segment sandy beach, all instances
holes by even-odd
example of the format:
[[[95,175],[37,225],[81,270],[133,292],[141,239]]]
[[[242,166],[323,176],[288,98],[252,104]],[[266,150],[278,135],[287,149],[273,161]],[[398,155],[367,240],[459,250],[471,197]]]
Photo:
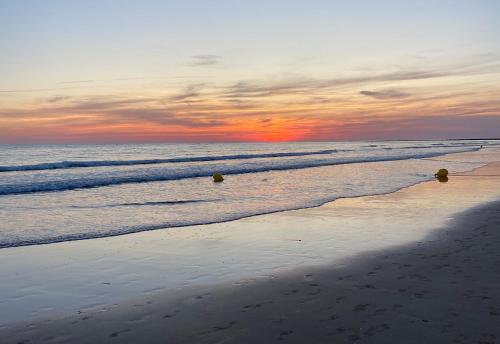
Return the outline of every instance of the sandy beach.
[[[356,223],[367,235],[382,223],[389,227],[391,221],[403,227],[416,222],[415,217],[422,217],[416,229],[425,235],[417,235],[405,243],[384,248],[364,249],[357,253],[336,258],[333,263],[298,265],[296,269],[285,269],[252,279],[235,278],[225,283],[211,283],[155,291],[103,306],[39,317],[30,321],[5,322],[0,331],[1,343],[89,343],[108,342],[131,343],[248,343],[263,342],[318,343],[347,342],[380,343],[495,343],[500,339],[500,204],[500,163],[494,163],[469,173],[451,176],[449,183],[427,182],[386,195],[341,200],[316,208],[269,215],[228,223],[224,226],[237,226],[246,221],[259,221],[278,226],[285,216],[294,216],[299,224],[305,219],[314,224],[316,218],[331,226],[348,225],[357,213],[360,222]],[[294,239],[294,245],[308,242],[307,233]],[[7,250],[12,255],[31,248]],[[52,245],[63,250],[65,243]],[[81,246],[90,241],[73,244]]]

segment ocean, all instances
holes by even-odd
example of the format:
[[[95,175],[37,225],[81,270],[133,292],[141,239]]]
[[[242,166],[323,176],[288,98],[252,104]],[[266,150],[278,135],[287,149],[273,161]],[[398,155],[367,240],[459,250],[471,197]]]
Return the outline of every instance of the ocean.
[[[447,140],[443,141],[376,141],[354,142],[288,143],[162,144],[50,145],[0,145],[0,248],[104,237],[151,230],[228,221],[250,216],[287,210],[313,207],[341,198],[388,193],[432,178],[437,169],[444,167],[453,172],[468,171],[490,162],[487,148],[500,145],[498,140]],[[224,183],[213,183],[211,176],[215,171],[225,176]],[[486,152],[472,156],[463,153],[475,151]]]

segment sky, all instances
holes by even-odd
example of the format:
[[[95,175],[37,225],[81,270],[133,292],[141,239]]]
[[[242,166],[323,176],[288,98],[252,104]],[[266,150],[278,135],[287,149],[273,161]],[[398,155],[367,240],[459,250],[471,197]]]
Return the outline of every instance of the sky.
[[[270,0],[234,1],[70,0],[0,0],[0,143],[230,142],[235,141],[325,141],[348,140],[480,138],[500,137],[500,1],[469,0],[371,1]]]

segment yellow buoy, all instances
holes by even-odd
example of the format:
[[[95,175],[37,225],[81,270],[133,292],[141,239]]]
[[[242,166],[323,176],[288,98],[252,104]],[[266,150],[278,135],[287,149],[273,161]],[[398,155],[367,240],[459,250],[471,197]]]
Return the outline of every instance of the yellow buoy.
[[[435,177],[439,179],[440,178],[447,178],[448,174],[448,170],[443,168],[444,169],[439,169],[437,173],[435,173]]]
[[[213,176],[213,181],[217,183],[220,182],[222,182],[224,179],[222,175],[218,173],[214,173]]]

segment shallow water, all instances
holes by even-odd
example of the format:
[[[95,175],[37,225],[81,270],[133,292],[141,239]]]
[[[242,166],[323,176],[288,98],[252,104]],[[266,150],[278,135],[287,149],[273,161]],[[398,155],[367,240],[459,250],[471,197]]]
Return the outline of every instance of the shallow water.
[[[491,161],[486,149],[498,145],[499,141],[393,141],[387,142],[252,144],[193,144],[30,146],[0,146],[0,248],[109,236],[156,229],[227,221],[249,216],[285,210],[313,207],[339,198],[386,193],[432,178],[436,169],[444,166],[453,172],[470,170]],[[225,174],[225,182],[215,185],[209,176],[216,171]],[[447,155],[447,161],[441,161],[445,153],[476,152],[472,155],[465,153]]]

